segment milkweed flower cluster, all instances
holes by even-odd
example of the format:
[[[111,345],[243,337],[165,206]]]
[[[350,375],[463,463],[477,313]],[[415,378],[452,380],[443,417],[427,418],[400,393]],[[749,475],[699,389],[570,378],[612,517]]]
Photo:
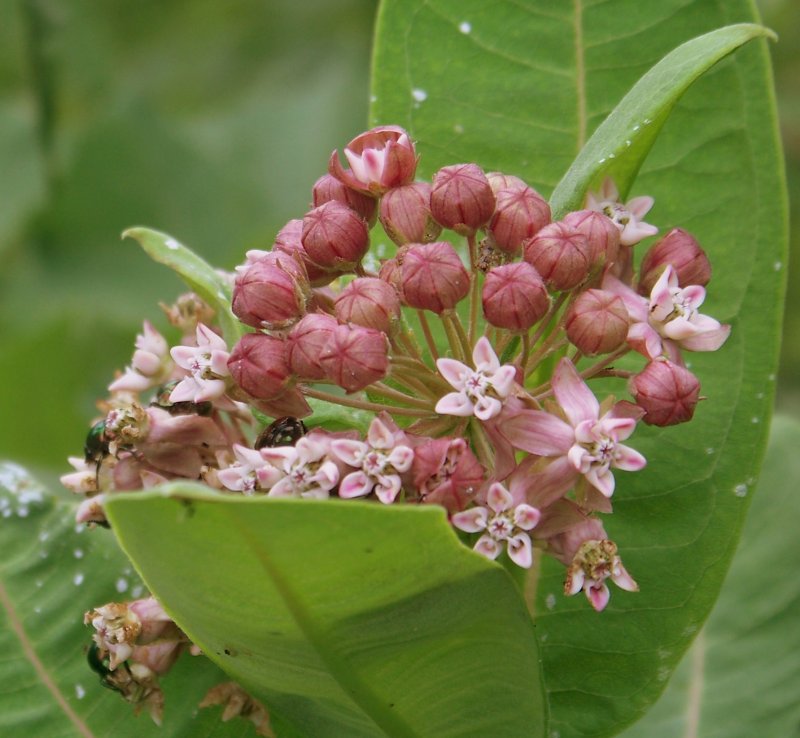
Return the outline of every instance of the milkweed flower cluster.
[[[181,337],[174,346],[146,321],[129,367],[112,381],[99,418],[63,484],[84,497],[77,520],[104,525],[103,501],[112,493],[148,488],[173,479],[199,480],[222,493],[443,506],[457,535],[483,557],[530,569],[545,554],[565,564],[565,595],[584,592],[591,606],[601,611],[609,602],[608,580],[626,591],[638,590],[602,524],[620,483],[647,464],[633,440],[638,423],[665,426],[690,421],[699,400],[699,382],[684,362],[685,352],[717,350],[731,329],[700,311],[712,273],[709,259],[692,234],[674,228],[639,257],[636,244],[658,233],[645,219],[655,202],[643,195],[623,203],[610,179],[587,197],[586,207],[554,221],[547,200],[520,178],[465,162],[440,168],[429,181],[415,181],[418,158],[411,136],[394,125],[363,132],[329,160],[328,171],[314,184],[309,212],[283,226],[269,249],[248,251],[228,278],[233,286],[231,310],[243,325],[241,337],[229,346],[210,307],[191,294],[164,310]],[[106,611],[99,607],[89,619],[110,672],[135,658],[138,641],[115,641]],[[372,420],[360,429],[330,431],[315,421],[314,404],[370,412]],[[630,398],[598,397],[592,387],[597,378],[618,378]],[[370,248],[378,221],[394,248],[381,244],[382,260]]]

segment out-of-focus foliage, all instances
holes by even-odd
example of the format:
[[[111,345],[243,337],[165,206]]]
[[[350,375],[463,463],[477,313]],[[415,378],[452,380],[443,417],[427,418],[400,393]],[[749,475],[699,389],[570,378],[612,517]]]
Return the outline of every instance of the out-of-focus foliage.
[[[0,261],[0,455],[43,469],[64,469],[66,454],[80,453],[82,437],[114,368],[124,368],[143,317],[165,326],[156,303],[174,298],[184,288],[174,276],[151,262],[132,241],[119,241],[123,228],[144,224],[172,233],[217,266],[231,268],[242,260],[246,248],[269,247],[277,229],[309,207],[311,185],[324,170],[329,153],[364,128],[366,120],[370,38],[376,4],[370,0],[287,0],[178,1],[0,0]]]

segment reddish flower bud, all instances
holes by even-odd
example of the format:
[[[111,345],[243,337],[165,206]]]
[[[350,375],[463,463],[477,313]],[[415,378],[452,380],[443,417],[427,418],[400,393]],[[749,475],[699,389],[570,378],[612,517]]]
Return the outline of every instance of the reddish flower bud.
[[[707,256],[695,238],[684,229],[674,228],[652,246],[644,256],[640,270],[639,293],[648,296],[667,264],[672,265],[678,277],[678,282],[681,287],[692,285],[706,286],[711,278],[711,265]]]
[[[381,198],[379,219],[387,234],[395,243],[401,246],[408,243],[426,243],[435,240],[441,231],[441,227],[432,217],[430,207],[430,199],[431,187],[427,183],[419,182],[390,190]]]
[[[380,278],[363,277],[353,280],[336,299],[334,308],[337,318],[343,323],[351,323],[385,332],[388,335],[392,335],[399,324],[400,314],[400,299],[394,288]]]
[[[377,208],[377,200],[370,195],[366,195],[347,186],[341,181],[329,174],[325,174],[316,181],[312,189],[313,205],[317,207],[329,201],[337,201],[356,211],[365,221],[374,225]]]
[[[463,438],[450,438],[449,437],[428,440],[415,448],[414,461],[411,469],[414,486],[418,491],[421,502],[443,505],[450,513],[462,510],[481,485],[485,471]]]
[[[589,248],[590,265],[605,264],[611,264],[616,261],[620,245],[620,232],[612,220],[597,211],[587,210],[582,210],[569,213],[563,218],[563,222],[586,236]]]
[[[325,370],[320,363],[320,357],[322,352],[331,341],[333,332],[338,325],[337,320],[331,316],[323,313],[310,313],[297,323],[287,337],[287,359],[292,372],[302,379],[317,380],[327,377]]]
[[[430,201],[433,218],[443,226],[464,235],[472,235],[479,228],[485,225],[495,210],[495,196],[485,174],[476,164],[459,164],[444,167],[434,174]]]
[[[273,253],[279,251],[299,259],[305,267],[310,284],[315,287],[324,286],[341,274],[336,271],[325,270],[311,262],[302,244],[302,237],[303,221],[299,219],[292,219],[277,234],[273,248]]]
[[[542,279],[534,267],[526,262],[518,262],[493,268],[486,275],[482,293],[483,311],[488,322],[494,326],[517,332],[527,330],[543,317],[549,307],[549,295]]]
[[[691,420],[699,398],[700,382],[688,369],[663,359],[648,362],[644,370],[629,381],[629,389],[637,404],[646,411],[642,421],[648,424],[659,426],[675,425]]]
[[[260,333],[250,333],[243,336],[236,345],[228,361],[228,368],[234,380],[240,388],[255,398],[269,400],[274,399],[287,390],[292,378],[286,355],[286,343],[280,339]]]
[[[331,155],[328,168],[329,173],[349,187],[367,194],[380,195],[392,188],[408,184],[413,181],[417,164],[417,158],[414,146],[405,130],[397,126],[384,126],[374,128],[354,138],[343,151],[350,165],[350,170],[345,170],[341,165],[336,150]]]
[[[367,252],[369,245],[368,229],[365,222],[354,210],[336,201],[330,201],[308,212],[303,220],[302,244],[310,260],[315,264],[324,269],[340,271],[351,271]]]
[[[320,356],[320,363],[328,378],[349,392],[358,391],[383,378],[389,372],[388,341],[384,333],[372,329],[355,326],[339,325],[331,334],[331,340],[323,349]]]
[[[243,323],[257,328],[264,327],[279,329],[289,326],[301,317],[304,312],[310,289],[303,267],[291,256],[279,252],[267,254],[244,269],[237,275],[233,292],[232,307],[233,312]]]
[[[496,191],[496,207],[487,229],[493,240],[494,245],[508,253],[518,253],[524,240],[531,237],[551,221],[551,213],[549,205],[536,191],[529,187],[514,186]]]
[[[426,309],[438,313],[453,307],[468,294],[470,286],[469,276],[453,246],[446,242],[436,242],[429,244],[414,244],[402,256],[400,270],[401,296],[406,305],[419,309]]]
[[[587,277],[589,269],[589,245],[585,235],[562,222],[554,222],[541,229],[536,236],[523,242],[524,259],[535,267],[547,284],[558,290],[568,290],[577,286]]]
[[[524,189],[529,186],[519,177],[498,172],[489,172],[486,176],[495,195],[502,189]]]
[[[587,356],[608,353],[620,347],[625,341],[629,326],[629,316],[624,303],[619,296],[599,289],[590,289],[580,294],[567,313],[565,324],[567,335],[571,343]]]
[[[385,260],[381,265],[378,277],[394,288],[398,295],[400,294],[401,280],[401,269],[400,258],[408,249],[404,247],[399,249],[395,258]]]

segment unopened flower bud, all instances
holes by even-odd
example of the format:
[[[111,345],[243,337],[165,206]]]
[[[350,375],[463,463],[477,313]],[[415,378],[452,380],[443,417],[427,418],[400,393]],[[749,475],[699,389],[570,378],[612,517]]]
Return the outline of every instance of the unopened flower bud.
[[[299,261],[305,267],[307,276],[311,286],[318,287],[326,285],[339,276],[340,271],[323,269],[311,261],[302,244],[303,219],[292,219],[277,233],[272,253],[282,252]]]
[[[320,363],[325,371],[327,377],[349,392],[356,392],[383,378],[389,372],[388,341],[384,333],[372,329],[355,326],[340,325],[332,332],[330,341],[320,354]]]
[[[423,182],[417,182],[390,190],[381,198],[379,219],[388,236],[397,244],[401,246],[408,243],[426,243],[435,240],[441,231],[441,226],[432,218],[430,204],[431,185]]]
[[[403,246],[398,252],[396,257],[388,259],[382,262],[378,275],[381,280],[384,281],[396,290],[400,295],[401,283],[401,258],[408,249]]]
[[[674,228],[653,245],[644,256],[640,269],[639,294],[648,295],[667,265],[672,265],[678,278],[678,284],[682,287],[693,285],[705,286],[711,280],[711,265],[707,256],[695,238],[684,229]]]
[[[507,189],[524,189],[528,187],[524,180],[514,175],[505,174],[500,172],[490,172],[485,174],[495,196],[500,190]]]
[[[431,212],[436,221],[445,227],[467,236],[471,235],[489,221],[495,209],[495,196],[484,172],[475,164],[459,164],[441,168],[434,176],[431,193]]]
[[[610,219],[601,213],[590,210],[583,210],[568,213],[562,221],[584,235],[587,239],[589,250],[590,265],[605,264],[611,264],[616,261],[620,245],[620,231]]]
[[[336,201],[330,201],[308,212],[303,220],[302,244],[311,262],[324,269],[338,271],[351,271],[367,252],[369,245],[368,229],[363,219],[352,209]]]
[[[686,368],[663,359],[649,362],[642,372],[632,378],[629,383],[629,390],[634,397],[637,404],[646,411],[642,421],[648,424],[659,426],[674,425],[691,420],[699,398],[700,384],[697,378]]]
[[[377,211],[377,200],[371,196],[350,188],[338,179],[329,174],[325,174],[315,182],[312,189],[313,205],[317,207],[329,201],[337,201],[356,211],[367,223],[374,224]]]
[[[417,164],[417,158],[414,146],[405,130],[397,126],[380,126],[372,129],[354,138],[343,151],[350,166],[349,171],[343,168],[335,150],[331,155],[328,168],[329,173],[349,187],[367,194],[380,195],[392,188],[408,184],[413,181]]]
[[[552,220],[549,204],[531,187],[515,187],[497,190],[495,211],[486,229],[493,239],[493,244],[504,251],[511,253],[518,253],[522,246],[523,241],[533,236]]]
[[[303,379],[317,380],[325,378],[326,373],[320,363],[320,357],[323,351],[332,339],[332,334],[338,325],[337,320],[331,316],[323,313],[310,313],[297,323],[288,335],[287,340],[287,357],[292,372]]]
[[[625,341],[629,326],[629,316],[623,300],[617,295],[598,289],[589,289],[579,295],[567,313],[565,324],[567,335],[571,343],[587,356],[608,353],[620,347]]]
[[[547,284],[558,290],[568,290],[577,286],[587,277],[590,263],[589,257],[590,251],[586,236],[575,229],[561,222],[554,222],[541,229],[536,236],[524,242],[524,259],[535,267]]]
[[[269,253],[240,272],[237,276],[233,292],[232,311],[243,323],[257,328],[266,327],[273,329],[285,328],[299,319],[304,312],[310,289],[303,267],[291,256],[278,252]]]
[[[469,276],[453,246],[446,242],[436,242],[429,244],[417,244],[410,247],[402,256],[400,278],[402,299],[408,306],[419,309],[425,309],[438,313],[452,308],[468,294],[470,286]]]
[[[518,262],[493,268],[486,275],[482,293],[482,304],[485,317],[491,325],[516,332],[526,331],[545,315],[550,305],[549,295],[542,279],[534,267],[526,262]]]
[[[381,279],[368,277],[355,279],[344,289],[335,302],[335,313],[340,322],[354,324],[382,331],[388,335],[392,335],[398,326],[400,317],[400,300],[394,288]]]
[[[232,377],[239,387],[253,397],[260,399],[269,400],[276,398],[286,391],[292,378],[286,355],[286,343],[275,337],[259,333],[250,333],[243,336],[235,346],[228,361],[228,368]]]

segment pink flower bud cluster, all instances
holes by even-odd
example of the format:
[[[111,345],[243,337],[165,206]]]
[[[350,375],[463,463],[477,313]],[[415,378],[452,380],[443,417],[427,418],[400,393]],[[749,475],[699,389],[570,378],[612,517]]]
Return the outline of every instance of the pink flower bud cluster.
[[[566,595],[582,591],[597,611],[609,603],[607,579],[628,592],[638,588],[601,523],[626,475],[645,468],[646,458],[628,443],[639,422],[665,427],[693,419],[701,386],[684,362],[684,351],[714,351],[723,345],[731,328],[700,312],[711,276],[710,261],[694,236],[676,227],[639,256],[634,247],[658,230],[642,220],[655,203],[651,197],[636,197],[624,204],[610,179],[577,210],[555,220],[544,197],[518,177],[462,163],[441,167],[428,182],[415,181],[418,158],[411,136],[396,126],[381,126],[355,137],[344,149],[344,164],[336,151],[312,189],[310,210],[282,227],[269,250],[249,250],[233,276],[232,311],[242,323],[241,337],[229,346],[207,308],[195,295],[166,311],[183,336],[173,347],[147,322],[127,370],[113,381],[101,418],[87,437],[84,456],[69,459],[75,470],[61,481],[84,498],[77,519],[104,525],[103,500],[118,490],[145,489],[176,478],[200,481],[225,494],[373,501],[383,504],[436,504],[446,509],[458,534],[481,555],[527,568],[542,554],[552,555],[566,566]],[[599,377],[620,379],[631,399],[598,398],[590,385]],[[116,666],[136,645],[130,639],[112,643],[104,634],[102,646]],[[370,252],[371,230],[379,221],[392,246]],[[340,406],[335,431],[324,427],[335,406]],[[265,415],[276,420],[259,433]]]

